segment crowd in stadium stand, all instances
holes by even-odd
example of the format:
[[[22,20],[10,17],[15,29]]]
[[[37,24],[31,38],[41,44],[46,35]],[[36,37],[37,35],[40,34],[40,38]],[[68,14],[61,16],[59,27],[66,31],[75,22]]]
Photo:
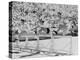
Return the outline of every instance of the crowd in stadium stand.
[[[51,27],[53,35],[66,35],[77,36],[78,34],[78,18],[77,14],[78,12],[76,7],[75,9],[76,5],[75,6],[71,5],[60,5],[62,4],[58,5],[56,4],[52,5],[54,4],[50,4],[42,3],[44,4],[40,3],[30,3],[18,2],[14,2],[12,8],[12,16],[13,14],[12,19],[12,28],[13,34],[19,34],[24,31],[28,34],[28,33],[37,34],[43,33],[44,34],[49,34],[51,30],[50,29]]]

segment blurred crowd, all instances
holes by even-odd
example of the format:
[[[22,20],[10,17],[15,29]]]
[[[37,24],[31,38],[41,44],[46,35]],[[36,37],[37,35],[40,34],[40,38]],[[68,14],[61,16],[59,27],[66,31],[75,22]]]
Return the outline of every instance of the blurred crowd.
[[[78,10],[76,5],[72,5],[58,4],[41,3],[27,2],[28,3],[23,2],[13,2],[12,5],[12,34],[14,35],[19,34],[23,34],[22,32],[24,32],[24,34],[29,34],[29,33],[34,34],[50,34],[51,31],[53,35],[67,35],[74,36],[78,36],[78,13],[77,9]]]

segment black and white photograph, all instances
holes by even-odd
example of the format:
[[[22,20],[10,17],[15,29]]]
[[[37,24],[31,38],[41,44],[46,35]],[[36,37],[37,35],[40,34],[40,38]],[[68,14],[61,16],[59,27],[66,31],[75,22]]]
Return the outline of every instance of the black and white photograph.
[[[10,1],[9,4],[9,58],[15,59],[20,58],[24,58],[28,59],[26,58],[36,57],[34,58],[39,57],[49,57],[64,56],[68,56],[77,55],[78,53],[78,47],[77,49],[78,41],[78,5],[62,4],[50,3],[28,2],[12,1]]]

